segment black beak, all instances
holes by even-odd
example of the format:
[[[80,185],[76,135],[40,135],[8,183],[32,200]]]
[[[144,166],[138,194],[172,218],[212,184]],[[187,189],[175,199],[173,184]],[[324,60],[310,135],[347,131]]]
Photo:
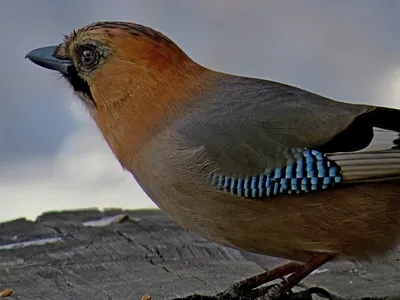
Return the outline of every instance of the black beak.
[[[59,59],[54,56],[57,46],[50,46],[46,47],[40,48],[30,51],[25,57],[32,61],[34,63],[40,66],[51,70],[55,70],[60,72],[66,75],[68,74],[68,67],[72,65],[71,60],[65,60]]]

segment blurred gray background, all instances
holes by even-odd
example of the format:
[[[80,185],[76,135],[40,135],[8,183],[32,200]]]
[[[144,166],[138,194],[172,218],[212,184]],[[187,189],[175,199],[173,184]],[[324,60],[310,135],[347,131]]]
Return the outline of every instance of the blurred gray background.
[[[0,11],[0,221],[23,216],[33,218],[47,210],[93,207],[121,207],[126,208],[155,207],[140,189],[129,174],[124,173],[93,124],[66,84],[54,73],[40,68],[24,59],[25,54],[34,48],[59,43],[63,35],[91,22],[102,20],[120,20],[131,21],[154,27],[169,36],[194,59],[207,67],[231,73],[280,81],[298,86],[342,101],[370,103],[400,108],[400,1],[339,0],[335,1],[299,0],[294,1],[230,0],[113,0],[71,0],[65,1],[43,0],[28,1],[0,0]]]

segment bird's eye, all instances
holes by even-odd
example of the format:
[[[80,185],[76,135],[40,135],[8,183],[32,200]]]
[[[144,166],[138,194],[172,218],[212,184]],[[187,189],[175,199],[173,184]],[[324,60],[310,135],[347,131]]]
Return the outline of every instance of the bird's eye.
[[[80,61],[82,65],[82,66],[87,67],[93,66],[96,62],[97,64],[98,56],[98,52],[92,47],[85,47],[81,50],[81,54]]]

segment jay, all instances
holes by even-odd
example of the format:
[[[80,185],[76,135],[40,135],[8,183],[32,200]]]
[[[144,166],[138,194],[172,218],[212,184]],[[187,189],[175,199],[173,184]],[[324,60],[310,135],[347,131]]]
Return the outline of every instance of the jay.
[[[224,294],[245,296],[267,282],[284,277],[280,284],[269,290],[266,297],[270,299],[286,293],[315,269],[332,259],[368,260],[385,255],[397,245],[400,234],[400,111],[392,108],[341,102],[278,82],[232,75],[211,70],[195,62],[168,37],[149,27],[127,22],[96,22],[67,35],[61,44],[37,49],[28,53],[26,57],[38,65],[59,72],[69,83],[97,125],[122,167],[131,173],[149,197],[178,224],[220,244],[262,254],[288,259],[292,262],[237,283]]]

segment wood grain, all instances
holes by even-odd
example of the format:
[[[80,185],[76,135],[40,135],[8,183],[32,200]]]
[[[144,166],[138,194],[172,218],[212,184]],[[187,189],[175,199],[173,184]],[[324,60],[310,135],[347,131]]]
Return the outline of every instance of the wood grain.
[[[0,290],[8,288],[13,289],[12,299],[72,299],[127,300],[140,299],[145,295],[150,295],[152,300],[180,298],[193,294],[212,295],[227,289],[234,282],[280,264],[282,260],[256,255],[217,245],[177,226],[168,217],[158,210],[123,211],[119,210],[109,210],[103,213],[97,210],[75,211],[46,213],[33,222],[22,219],[0,224]],[[318,285],[338,295],[351,298],[396,296],[400,294],[399,253],[394,253],[392,257],[385,262],[378,265],[358,265],[348,262],[329,263],[307,279],[304,284],[310,286]],[[129,216],[122,222],[100,227],[86,227],[83,223],[123,213]],[[33,245],[32,241],[45,241],[50,238],[52,243],[41,245]],[[32,244],[18,244],[28,241]]]

